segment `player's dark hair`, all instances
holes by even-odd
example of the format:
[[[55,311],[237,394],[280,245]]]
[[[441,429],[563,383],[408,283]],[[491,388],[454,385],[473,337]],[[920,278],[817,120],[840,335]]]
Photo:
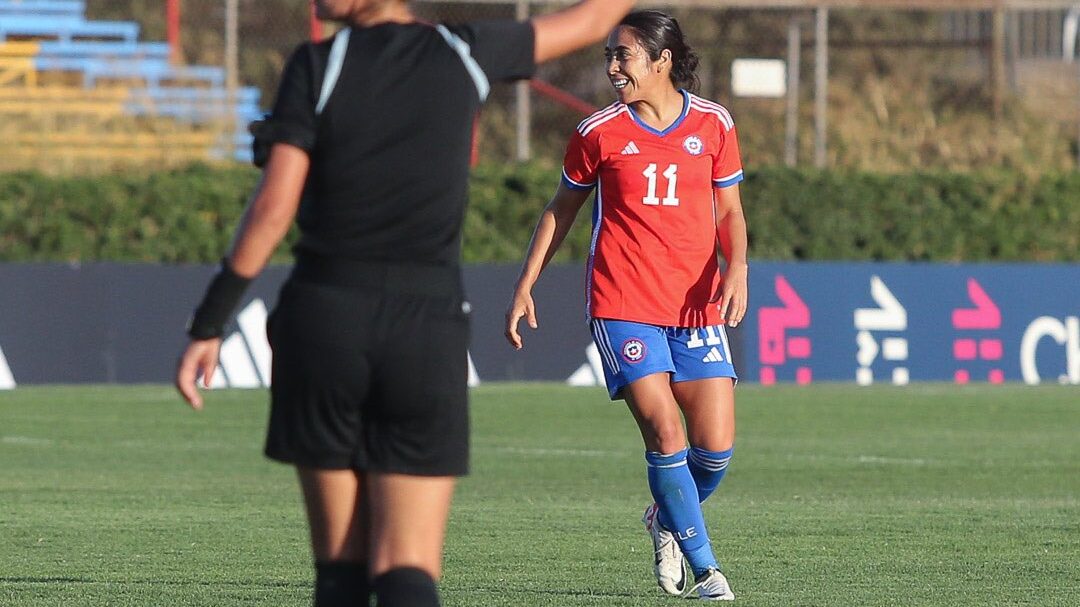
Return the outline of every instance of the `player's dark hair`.
[[[643,10],[629,13],[619,24],[634,29],[639,42],[648,53],[652,61],[658,60],[663,50],[668,49],[672,55],[672,68],[670,76],[675,88],[683,88],[691,92],[697,92],[700,82],[695,72],[699,62],[699,57],[687,43],[683,33],[676,19],[660,11],[654,10]]]

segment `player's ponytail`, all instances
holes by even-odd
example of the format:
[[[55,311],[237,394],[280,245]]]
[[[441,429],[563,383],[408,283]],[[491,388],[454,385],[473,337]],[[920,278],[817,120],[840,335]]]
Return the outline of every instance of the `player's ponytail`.
[[[699,62],[699,57],[687,43],[677,20],[660,11],[652,10],[632,11],[619,24],[634,29],[639,42],[649,54],[651,60],[655,61],[659,59],[663,50],[668,49],[672,55],[672,68],[670,76],[673,84],[676,88],[682,88],[692,92],[697,92],[700,82],[696,72]]]

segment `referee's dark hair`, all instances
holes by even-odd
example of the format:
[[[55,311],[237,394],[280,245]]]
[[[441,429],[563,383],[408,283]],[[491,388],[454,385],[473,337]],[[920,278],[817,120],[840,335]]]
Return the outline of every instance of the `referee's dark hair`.
[[[663,49],[669,49],[672,55],[672,70],[670,76],[675,87],[696,93],[701,82],[695,72],[699,62],[699,57],[687,43],[677,20],[663,12],[655,10],[643,10],[629,13],[619,24],[633,28],[640,43],[648,53],[651,61],[659,60]]]

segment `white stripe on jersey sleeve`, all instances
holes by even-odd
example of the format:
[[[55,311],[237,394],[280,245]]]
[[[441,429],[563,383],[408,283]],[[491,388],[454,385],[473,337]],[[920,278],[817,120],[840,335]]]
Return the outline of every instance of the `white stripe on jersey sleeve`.
[[[586,184],[578,182],[570,178],[566,172],[565,166],[562,171],[562,175],[565,182],[571,189],[592,189],[596,184],[595,180],[592,184]]]
[[[608,106],[595,112],[584,119],[577,125],[576,130],[580,133],[587,125],[601,116],[605,115],[614,110],[620,105],[617,101]]]
[[[744,173],[742,169],[741,169],[723,178],[713,180],[714,186],[720,188],[731,186],[743,180]]]
[[[439,24],[434,27],[460,57],[467,71],[472,78],[477,89],[481,103],[486,100],[490,91],[490,83],[482,68],[471,55],[471,49],[469,44],[448,30],[445,26]]]
[[[586,120],[579,125],[578,131],[582,136],[586,136],[597,127],[611,120],[628,111],[627,105],[619,104],[616,106],[610,106]]]
[[[351,28],[347,27],[339,31],[334,37],[317,104],[315,110],[316,116],[321,115],[327,102],[335,87],[340,75],[351,34]]]
[[[690,106],[694,109],[709,114],[717,116],[724,126],[725,132],[734,129],[734,122],[728,111],[722,106],[696,98],[692,98]]]

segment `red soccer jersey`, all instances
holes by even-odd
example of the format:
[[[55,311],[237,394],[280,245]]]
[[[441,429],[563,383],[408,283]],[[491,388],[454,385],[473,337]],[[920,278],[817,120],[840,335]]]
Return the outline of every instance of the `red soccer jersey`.
[[[593,233],[587,276],[587,310],[590,317],[632,321],[657,325],[693,327],[720,323],[719,306],[709,303],[719,284],[716,228],[713,189],[732,186],[744,179],[735,129],[730,113],[720,105],[685,92],[684,111],[678,120],[664,131],[657,131],[640,120],[629,106],[616,102],[581,122],[568,145],[563,168],[564,184],[573,189],[598,188],[593,216]]]

